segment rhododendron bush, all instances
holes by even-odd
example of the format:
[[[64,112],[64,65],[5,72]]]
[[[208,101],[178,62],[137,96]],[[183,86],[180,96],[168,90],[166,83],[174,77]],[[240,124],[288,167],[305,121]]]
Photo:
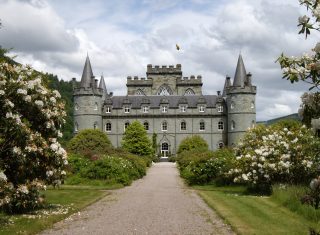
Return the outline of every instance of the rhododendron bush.
[[[48,90],[43,84],[43,75],[35,71],[31,67],[26,66],[11,64],[4,59],[0,59],[0,167],[0,209],[11,212],[21,212],[35,208],[39,206],[43,200],[40,196],[39,190],[44,189],[49,184],[57,185],[61,183],[65,175],[64,167],[68,164],[66,152],[57,141],[57,138],[63,136],[59,130],[63,124],[65,115],[64,108],[59,92]]]
[[[236,160],[235,167],[228,174],[234,177],[234,182],[240,182],[245,183],[252,187],[262,191],[271,192],[271,184],[275,182],[281,182],[298,183],[307,182],[311,177],[315,175],[319,164],[319,158],[313,150],[315,145],[319,144],[318,140],[314,137],[311,131],[304,126],[297,125],[293,126],[289,129],[280,125],[276,125],[270,127],[258,126],[249,130],[244,137],[242,141],[236,149]]]

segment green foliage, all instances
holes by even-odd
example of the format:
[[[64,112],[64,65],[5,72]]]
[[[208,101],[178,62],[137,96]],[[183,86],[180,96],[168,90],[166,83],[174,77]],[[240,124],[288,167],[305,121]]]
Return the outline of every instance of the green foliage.
[[[112,148],[111,142],[110,141],[106,134],[99,130],[87,129],[81,131],[71,139],[67,145],[67,149],[72,153],[75,153],[87,156],[87,157],[91,157],[94,155],[98,155],[106,153]]]
[[[208,149],[208,145],[206,141],[201,137],[197,135],[195,135],[191,137],[186,137],[180,144],[178,150],[178,154],[183,152],[184,151],[189,151],[195,149],[201,151],[207,151]]]
[[[320,92],[314,92],[316,93],[309,92],[311,93],[304,93],[301,97],[302,103],[301,106],[300,104],[299,115],[302,116],[302,122],[308,126],[309,127],[311,127],[311,120],[314,119],[320,118]]]
[[[182,177],[190,184],[205,184],[214,181],[219,184],[223,183],[227,183],[228,180],[224,173],[227,172],[233,167],[233,163],[235,158],[233,151],[230,149],[220,149],[214,152],[210,151],[201,151],[197,150],[185,151],[179,154],[177,160]]]
[[[152,144],[150,140],[147,135],[147,133],[143,126],[140,122],[136,121],[134,121],[126,128],[122,141],[122,147],[129,152],[135,154],[142,156],[149,156],[153,153]]]

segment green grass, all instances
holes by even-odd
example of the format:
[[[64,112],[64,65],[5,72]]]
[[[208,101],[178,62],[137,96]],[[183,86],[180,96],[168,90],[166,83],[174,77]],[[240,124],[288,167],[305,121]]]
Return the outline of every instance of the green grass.
[[[195,186],[194,188],[198,190],[199,195],[204,199],[206,203],[216,211],[225,221],[231,225],[236,233],[248,235],[252,234],[261,235],[273,234],[271,235],[283,234],[298,235],[309,234],[309,228],[312,227],[320,230],[320,223],[318,222],[308,220],[301,216],[295,213],[269,197],[250,196],[245,194],[245,188],[237,186],[219,187],[208,185],[206,186]]]
[[[30,214],[26,215],[11,215],[0,214],[0,234],[8,235],[15,234],[35,234],[47,228],[49,228],[55,223],[63,219],[85,207],[95,202],[103,197],[109,193],[99,189],[106,189],[102,187],[86,186],[79,187],[73,186],[64,186],[59,189],[53,189],[51,188],[44,192],[46,199],[50,206],[46,209],[37,211],[37,213]],[[59,211],[64,211],[67,213],[59,213],[55,215],[51,213]],[[43,215],[44,212],[48,212],[52,215]],[[11,223],[5,223],[11,220]],[[29,217],[36,217],[34,218],[27,218]]]

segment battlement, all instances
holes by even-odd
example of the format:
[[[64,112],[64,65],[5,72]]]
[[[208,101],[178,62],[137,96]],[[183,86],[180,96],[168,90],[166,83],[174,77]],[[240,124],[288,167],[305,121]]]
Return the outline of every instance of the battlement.
[[[193,85],[198,85],[202,86],[202,76],[200,75],[196,76],[192,75],[189,77],[182,77],[178,79],[177,80],[177,85],[184,86],[184,85],[187,86],[191,85],[195,86]]]
[[[147,76],[153,74],[153,75],[162,74],[175,74],[182,75],[181,64],[177,64],[175,68],[174,65],[168,65],[170,66],[164,65],[161,66],[161,67],[158,65],[152,66],[154,65],[148,64],[147,67]]]
[[[138,76],[128,76],[127,79],[127,87],[130,86],[152,86],[152,82],[153,82],[151,78],[147,78],[143,77],[139,78]]]

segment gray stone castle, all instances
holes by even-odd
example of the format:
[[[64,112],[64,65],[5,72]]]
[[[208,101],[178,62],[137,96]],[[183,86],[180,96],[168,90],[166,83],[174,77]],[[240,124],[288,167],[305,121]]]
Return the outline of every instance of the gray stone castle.
[[[238,61],[233,82],[227,75],[222,94],[219,90],[216,95],[202,95],[202,76],[183,77],[181,65],[171,66],[147,66],[146,78],[127,77],[127,96],[114,96],[112,92],[108,92],[102,75],[98,86],[98,80],[94,77],[88,55],[87,56],[81,80],[80,85],[74,88],[74,129],[75,133],[83,129],[99,129],[106,133],[115,147],[120,147],[123,134],[127,126],[132,122],[136,120],[143,124],[150,138],[156,133],[159,148],[157,152],[166,157],[170,154],[175,154],[181,141],[188,136],[198,135],[205,139],[212,150],[226,146],[234,146],[248,128],[256,124],[256,109],[255,104],[256,86],[252,86],[251,74],[246,72],[241,54]]]

